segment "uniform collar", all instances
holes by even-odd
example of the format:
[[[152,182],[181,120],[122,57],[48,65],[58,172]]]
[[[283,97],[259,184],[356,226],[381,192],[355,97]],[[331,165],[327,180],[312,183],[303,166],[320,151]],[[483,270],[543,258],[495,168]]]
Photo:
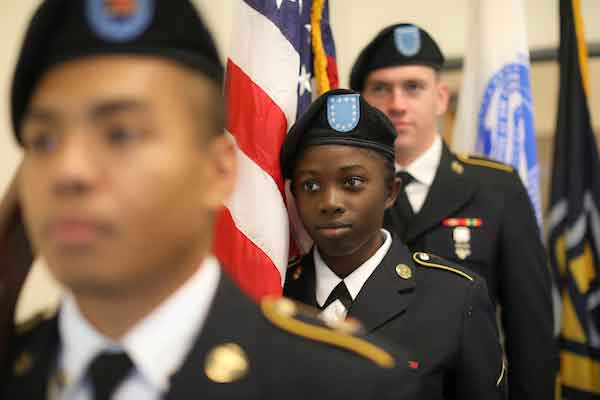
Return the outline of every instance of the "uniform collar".
[[[345,278],[343,280],[353,300],[355,299],[365,283],[375,269],[381,262],[390,248],[392,241],[390,233],[384,229],[381,229],[384,236],[384,242],[378,250],[372,256]],[[321,257],[317,247],[315,246],[313,257],[315,267],[316,285],[316,298],[318,305],[322,307],[330,294],[342,279],[337,276],[327,265]]]
[[[431,146],[421,155],[407,166],[406,167],[402,167],[396,164],[396,170],[398,171],[403,170],[409,172],[414,177],[417,182],[424,184],[429,187],[432,183],[441,160],[442,150],[442,141],[439,135],[437,133]]]
[[[71,391],[83,384],[84,376],[89,363],[99,352],[107,349],[124,350],[131,357],[136,369],[149,384],[161,392],[167,392],[170,377],[182,364],[205,320],[217,288],[221,272],[218,263],[214,257],[208,256],[195,274],[181,287],[150,314],[138,323],[121,340],[113,341],[103,336],[82,315],[73,296],[69,294],[64,298],[59,316],[59,330],[62,342],[59,360],[59,367],[65,379],[65,391]]]

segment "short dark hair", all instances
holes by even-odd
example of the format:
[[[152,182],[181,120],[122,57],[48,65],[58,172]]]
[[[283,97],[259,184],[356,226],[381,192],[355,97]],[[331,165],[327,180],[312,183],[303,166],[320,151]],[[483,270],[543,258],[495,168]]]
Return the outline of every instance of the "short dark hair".
[[[199,91],[197,91],[196,86],[192,84],[187,87],[191,110],[196,118],[202,118],[202,121],[199,121],[199,126],[202,126],[206,118],[209,117],[210,134],[210,138],[222,135],[225,131],[226,115],[226,109],[225,100],[221,88],[209,79],[202,73],[186,66],[180,65],[181,69],[193,79],[203,81],[209,89],[210,101],[202,102],[209,105],[209,110],[202,108],[200,102],[195,96],[199,95]]]

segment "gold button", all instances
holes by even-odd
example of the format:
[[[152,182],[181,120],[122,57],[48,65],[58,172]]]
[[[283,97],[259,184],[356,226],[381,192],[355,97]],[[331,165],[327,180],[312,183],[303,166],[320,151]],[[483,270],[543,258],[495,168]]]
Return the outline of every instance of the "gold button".
[[[24,351],[18,358],[15,362],[13,366],[13,371],[15,376],[19,377],[24,375],[32,368],[33,364],[33,357],[30,352]]]
[[[246,355],[242,348],[237,343],[226,343],[216,347],[210,351],[206,359],[205,366],[205,372],[208,378],[217,383],[229,383],[239,379],[245,375],[249,367],[249,363]]]
[[[407,280],[411,278],[412,276],[412,270],[407,265],[403,264],[398,264],[396,267],[396,271],[399,276],[403,279]]]
[[[297,308],[293,301],[289,299],[285,298],[281,298],[276,300],[274,306],[275,306],[274,311],[277,313],[286,317],[292,317],[297,313]]]
[[[293,280],[297,280],[300,278],[303,271],[302,267],[300,264],[294,271],[292,277]]]
[[[462,174],[464,170],[464,168],[462,165],[462,164],[455,160],[455,161],[452,162],[451,167],[454,172],[458,174]]]

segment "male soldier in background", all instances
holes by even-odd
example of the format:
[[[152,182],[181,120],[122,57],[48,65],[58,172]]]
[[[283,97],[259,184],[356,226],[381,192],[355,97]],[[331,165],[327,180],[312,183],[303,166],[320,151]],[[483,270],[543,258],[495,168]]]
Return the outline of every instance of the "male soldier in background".
[[[17,65],[12,92],[12,120],[17,139],[25,153],[19,180],[19,194],[29,236],[53,275],[68,289],[58,315],[20,333],[12,347],[14,360],[0,387],[2,399],[204,399],[412,398],[412,381],[405,356],[397,358],[374,344],[345,333],[332,331],[303,315],[296,304],[288,300],[263,301],[260,309],[243,295],[223,273],[210,252],[214,215],[233,188],[236,166],[234,145],[223,135],[222,68],[212,39],[188,0],[111,2],[96,0],[48,0],[42,3],[31,21]]]
[[[396,168],[406,190],[399,195],[394,208],[387,212],[385,226],[398,233],[411,250],[430,252],[456,261],[486,278],[492,300],[500,305],[502,326],[505,334],[505,348],[508,359],[508,383],[510,399],[552,399],[558,360],[553,331],[550,278],[540,234],[528,195],[518,176],[509,166],[482,158],[457,156],[450,151],[437,130],[437,118],[445,112],[448,104],[448,88],[439,80],[444,58],[439,48],[427,32],[412,24],[397,24],[384,29],[361,52],[352,69],[350,80],[351,89],[361,92],[367,101],[381,110],[390,118],[398,133],[395,144]]]

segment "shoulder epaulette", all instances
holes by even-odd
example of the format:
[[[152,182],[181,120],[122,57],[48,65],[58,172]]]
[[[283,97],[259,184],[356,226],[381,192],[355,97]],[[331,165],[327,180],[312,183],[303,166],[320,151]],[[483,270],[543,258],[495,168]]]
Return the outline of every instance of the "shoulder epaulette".
[[[445,265],[435,261],[443,261],[435,257],[426,253],[418,252],[413,254],[413,259],[417,264],[422,266],[444,270],[454,273],[474,282],[475,278],[467,273],[456,268],[451,266]]]
[[[310,308],[286,298],[266,298],[261,303],[261,309],[267,319],[277,327],[289,333],[350,351],[367,359],[384,368],[393,368],[395,364],[395,358],[383,349],[370,342],[353,335],[356,331],[360,330],[360,323],[352,321],[346,321],[334,324],[328,324],[319,318],[317,313]]]
[[[20,335],[24,335],[32,331],[46,320],[49,318],[49,312],[41,312],[34,315],[28,319],[16,325],[15,329],[15,333],[20,336]]]
[[[461,155],[456,155],[463,163],[480,166],[487,167],[508,172],[513,172],[513,168],[506,164],[483,157],[474,156],[472,155],[465,154]]]

